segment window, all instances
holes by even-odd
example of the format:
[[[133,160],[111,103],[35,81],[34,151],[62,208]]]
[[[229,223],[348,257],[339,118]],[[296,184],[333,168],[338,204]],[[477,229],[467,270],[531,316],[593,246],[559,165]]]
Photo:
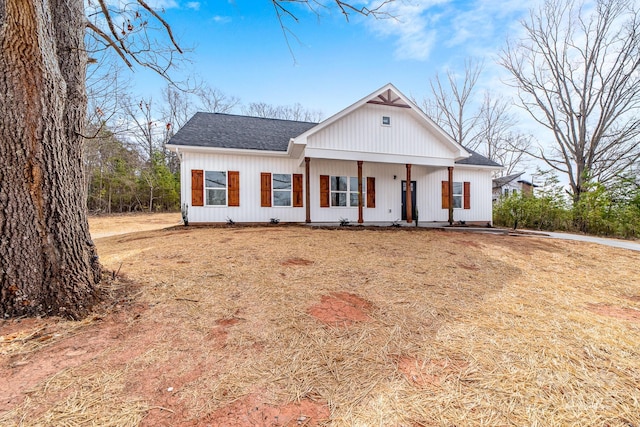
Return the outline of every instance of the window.
[[[206,205],[219,206],[227,206],[227,175],[226,171],[205,171],[205,195]]]
[[[330,186],[331,206],[347,206],[347,194],[348,190],[347,185],[347,177],[341,176],[330,176]]]
[[[391,122],[390,116],[382,116],[382,125],[389,126],[390,126]]]
[[[348,206],[353,207],[358,207],[358,177],[331,176],[330,180],[331,194],[331,207],[344,207]],[[365,200],[365,190],[366,184],[363,179],[363,204]]]
[[[442,181],[442,209],[448,209],[451,207],[458,209],[462,208],[467,209],[471,208],[471,182],[453,182],[453,188],[450,187],[448,181]],[[452,201],[453,207],[449,202],[449,193],[450,189],[452,190],[453,199]]]
[[[350,207],[358,207],[358,177],[350,177],[350,185],[349,189],[350,199]],[[363,205],[365,200],[365,190],[366,182],[364,179],[362,184],[363,200]]]
[[[273,206],[292,206],[292,178],[291,174],[272,174],[273,198]]]
[[[463,207],[462,203],[463,201],[463,183],[461,182],[453,182],[453,208],[455,209],[459,209]]]
[[[504,190],[504,195],[505,197],[509,195],[509,190],[510,189],[506,188]]]

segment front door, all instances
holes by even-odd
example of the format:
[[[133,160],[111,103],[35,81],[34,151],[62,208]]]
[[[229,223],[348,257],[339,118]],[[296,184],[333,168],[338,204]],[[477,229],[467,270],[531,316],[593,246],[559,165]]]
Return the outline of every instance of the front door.
[[[417,217],[416,212],[417,212],[416,199],[416,181],[411,181],[411,195],[412,215],[412,219],[415,221]],[[407,220],[406,209],[406,182],[404,179],[402,182],[402,215],[401,220]]]

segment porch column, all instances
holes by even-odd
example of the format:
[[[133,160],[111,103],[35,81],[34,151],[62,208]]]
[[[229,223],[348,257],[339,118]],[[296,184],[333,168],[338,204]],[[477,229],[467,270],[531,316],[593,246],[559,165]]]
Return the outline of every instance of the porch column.
[[[449,205],[448,214],[448,221],[450,225],[452,225],[454,220],[453,219],[453,214],[454,210],[453,203],[453,167],[448,167],[448,201],[449,199],[448,207]]]
[[[406,209],[406,218],[407,223],[412,223],[412,202],[411,179],[411,164],[406,164],[406,203],[405,201]]]
[[[310,197],[310,158],[305,156],[305,195],[306,217],[306,223],[311,223]]]
[[[363,161],[357,161],[358,169],[358,223],[361,224],[363,223],[363,205],[364,203],[363,198],[363,194],[362,187],[363,189],[362,180],[363,176],[362,175],[362,169]]]

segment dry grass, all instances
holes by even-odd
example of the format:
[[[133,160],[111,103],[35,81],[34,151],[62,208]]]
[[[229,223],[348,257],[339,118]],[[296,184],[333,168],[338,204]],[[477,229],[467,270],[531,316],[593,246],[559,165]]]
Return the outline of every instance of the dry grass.
[[[295,418],[311,425],[449,426],[453,425],[640,426],[640,323],[629,314],[640,309],[640,254],[596,245],[523,237],[463,234],[421,230],[320,230],[298,227],[266,227],[262,228],[179,228],[108,237],[96,241],[104,266],[120,272],[141,286],[140,296],[85,324],[59,322],[57,329],[87,330],[84,341],[102,337],[82,361],[33,384],[28,397],[0,415],[2,425],[119,425],[219,425],[216,420],[226,408],[224,425],[282,425],[284,418],[272,418],[260,424],[247,420],[240,403],[258,401],[277,408],[294,401],[328,407],[328,419]],[[325,323],[314,317],[312,308],[333,295],[354,295],[367,302],[358,307],[367,315],[354,321]],[[12,353],[0,342],[2,363],[35,363],[39,350]],[[69,337],[62,334],[40,350],[47,357]]]
[[[180,213],[163,213],[151,214],[134,213],[130,214],[122,214],[106,216],[91,216],[89,219],[90,232],[94,239],[111,236],[141,231],[146,231],[165,228],[180,224],[182,220]]]

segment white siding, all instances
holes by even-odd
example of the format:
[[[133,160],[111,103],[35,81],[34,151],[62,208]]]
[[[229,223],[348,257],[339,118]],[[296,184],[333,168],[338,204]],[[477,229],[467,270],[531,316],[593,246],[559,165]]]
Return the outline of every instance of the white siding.
[[[227,155],[181,152],[181,198],[182,204],[188,204],[188,213],[189,221],[195,223],[219,222],[224,223],[229,218],[236,222],[269,222],[271,218],[278,218],[283,222],[305,222],[305,207],[261,207],[260,176],[262,172],[294,174],[304,174],[304,164],[300,165],[300,160],[281,157],[262,157],[247,155]],[[225,207],[211,206],[195,207],[191,206],[191,170],[226,171],[239,171],[240,185],[240,207]]]
[[[436,134],[427,127],[427,123],[419,119],[415,112],[409,109],[378,105],[366,104],[351,113],[309,137],[307,143],[307,148],[313,149],[336,150],[364,153],[370,153],[434,158],[439,159],[452,159],[454,154]],[[389,116],[391,120],[391,126],[382,126],[382,116]]]
[[[181,164],[182,184],[182,203],[188,204],[189,221],[193,223],[224,222],[229,218],[237,222],[269,222],[271,218],[278,218],[283,222],[305,222],[307,209],[288,207],[260,207],[260,172],[304,174],[304,162],[297,159],[274,157],[260,157],[253,155],[226,155],[183,152]],[[401,182],[406,179],[406,166],[401,164],[371,163],[363,162],[363,178],[366,183],[366,177],[375,177],[376,208],[363,208],[364,222],[389,222],[401,219]],[[235,170],[240,172],[240,207],[191,207],[191,172],[195,170],[224,171]],[[357,162],[316,159],[310,159],[310,194],[312,222],[337,222],[343,217],[356,224],[358,217],[358,207],[338,207],[320,208],[320,175],[357,177]],[[449,210],[441,208],[441,182],[448,179],[448,169],[413,165],[411,172],[411,180],[416,182],[416,203],[419,213],[419,220],[423,222],[447,222]],[[471,209],[454,209],[454,221],[491,222],[492,213],[491,190],[491,170],[456,167],[454,171],[454,181],[471,182]]]
[[[471,192],[470,199],[470,209],[454,209],[454,221],[459,221],[492,223],[492,212],[493,206],[491,198],[492,194],[492,181],[491,170],[485,169],[461,167],[456,167],[454,170],[454,182],[470,182],[470,188]]]

